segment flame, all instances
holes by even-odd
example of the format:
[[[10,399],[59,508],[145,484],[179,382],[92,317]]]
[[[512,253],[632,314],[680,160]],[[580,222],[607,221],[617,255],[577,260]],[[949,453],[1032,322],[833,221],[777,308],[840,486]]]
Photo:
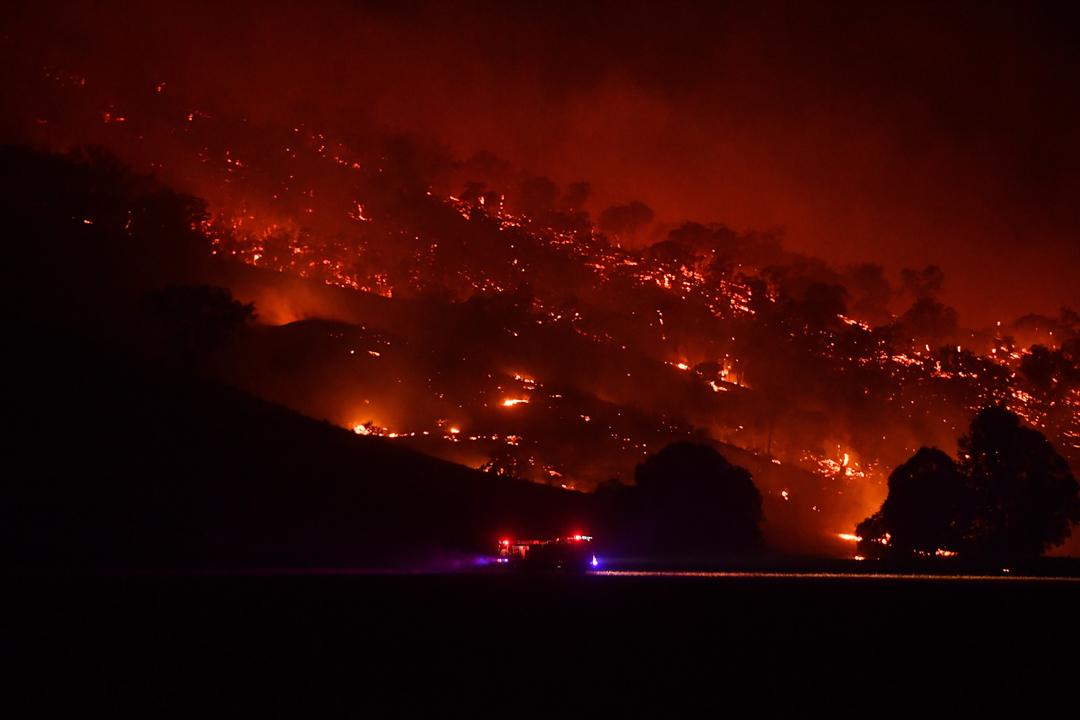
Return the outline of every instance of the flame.
[[[846,533],[841,533],[837,536],[846,541],[855,542],[860,542],[864,539],[856,534]]]

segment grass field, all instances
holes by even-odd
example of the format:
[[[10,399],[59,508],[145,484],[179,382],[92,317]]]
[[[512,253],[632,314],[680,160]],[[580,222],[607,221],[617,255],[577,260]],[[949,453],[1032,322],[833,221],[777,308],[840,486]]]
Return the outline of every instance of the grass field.
[[[111,715],[260,717],[341,714],[358,717],[393,714],[442,715],[457,706],[485,715],[623,715],[668,716],[701,707],[710,716],[972,716],[1075,708],[1080,581],[905,579],[874,577],[694,577],[525,575],[481,573],[432,575],[328,574],[9,578],[3,584],[3,716],[85,716],[91,709]]]

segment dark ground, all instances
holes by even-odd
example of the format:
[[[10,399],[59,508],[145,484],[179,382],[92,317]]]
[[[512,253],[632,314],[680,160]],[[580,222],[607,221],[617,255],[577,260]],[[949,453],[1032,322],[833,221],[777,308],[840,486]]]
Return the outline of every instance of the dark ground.
[[[672,716],[700,706],[708,716],[996,716],[1072,716],[1078,672],[1080,581],[826,578],[653,578],[474,573],[450,575],[274,575],[7,577],[0,592],[5,608],[0,629],[1,716],[12,717],[97,715],[164,717],[220,716],[443,715],[460,706],[490,715],[610,715],[623,708],[639,716]]]

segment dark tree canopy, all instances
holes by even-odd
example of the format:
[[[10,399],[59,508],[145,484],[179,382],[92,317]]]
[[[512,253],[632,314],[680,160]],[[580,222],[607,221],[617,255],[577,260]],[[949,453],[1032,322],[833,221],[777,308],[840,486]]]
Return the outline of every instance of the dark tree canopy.
[[[797,303],[797,311],[802,322],[810,329],[819,330],[837,322],[837,316],[847,314],[846,300],[847,296],[845,288],[840,285],[828,285],[823,283],[813,282],[805,289],[803,299]]]
[[[959,316],[956,310],[928,297],[918,299],[901,318],[901,323],[911,337],[919,342],[924,342],[933,347],[937,347],[939,343],[955,335],[959,327]]]
[[[163,285],[197,264],[209,247],[199,227],[206,217],[206,203],[200,199],[165,188],[148,176],[139,175],[99,146],[80,146],[63,155],[6,145],[0,147],[0,213],[5,219],[4,263],[0,268],[0,295],[8,305],[14,301],[26,306],[25,297],[36,296],[71,316],[73,303],[86,316],[109,312],[102,307],[128,291]]]
[[[536,482],[550,483],[552,476],[547,473],[545,467],[538,460],[536,453],[520,446],[508,445],[499,445],[490,452],[490,460],[479,468],[481,471]]]
[[[666,240],[652,245],[647,249],[646,253],[651,259],[677,267],[692,267],[702,258],[696,254],[691,246],[672,240]]]
[[[970,505],[968,488],[954,461],[944,452],[936,448],[922,447],[912,458],[894,470],[889,479],[889,494],[881,509],[883,527],[891,534],[890,545],[897,550],[933,553],[940,549],[956,551],[962,541],[965,516]]]
[[[930,265],[921,271],[910,269],[902,269],[901,278],[904,289],[913,295],[917,300],[935,299],[943,292],[944,272],[937,266]]]
[[[540,215],[545,212],[549,212],[555,209],[560,195],[557,185],[547,177],[536,177],[524,181],[520,186],[517,204],[519,211],[531,217]]]
[[[143,314],[156,327],[163,350],[175,359],[190,365],[214,351],[227,347],[247,325],[258,317],[253,303],[243,304],[233,298],[229,289],[209,285],[189,286],[170,285],[161,291],[148,293],[144,296],[142,307]]]
[[[882,266],[868,263],[848,268],[845,274],[845,286],[854,299],[850,306],[850,311],[856,316],[874,325],[885,325],[893,319],[887,309],[892,296],[892,291]]]
[[[1065,459],[1057,453],[1042,433],[1022,425],[1019,417],[1005,408],[994,406],[980,411],[971,424],[970,433],[959,441],[959,464],[974,494],[974,522],[969,534],[973,551],[983,555],[1036,557],[1052,547],[1061,544],[1071,533],[1070,525],[1080,522],[1080,488]]]
[[[885,554],[891,548],[888,547],[892,535],[886,530],[881,511],[880,510],[871,516],[865,519],[856,526],[856,533],[859,538],[858,548],[859,554],[863,558],[867,557],[878,558]]]
[[[1018,416],[1002,406],[991,406],[980,411],[971,422],[969,434],[960,439],[958,464],[937,448],[923,448],[890,475],[888,496],[879,512],[858,526],[861,553],[887,548],[887,552],[900,556],[916,552],[930,554],[942,549],[984,559],[1035,558],[1070,537],[1072,524],[1080,523],[1080,488],[1068,465],[1041,432],[1024,426]]]
[[[607,207],[598,217],[598,226],[604,231],[617,235],[624,234],[632,234],[639,228],[651,222],[654,218],[654,213],[648,206],[639,201],[633,201],[628,205]]]
[[[1080,383],[1080,368],[1069,355],[1066,348],[1051,350],[1042,345],[1034,345],[1022,358],[1018,370],[1036,391],[1052,397],[1059,398]]]
[[[708,445],[680,442],[668,446],[639,465],[635,472],[636,489],[641,513],[637,531],[653,551],[686,555],[752,551],[760,548],[762,541],[758,523],[762,520],[761,497],[748,470],[731,464],[716,450]]]

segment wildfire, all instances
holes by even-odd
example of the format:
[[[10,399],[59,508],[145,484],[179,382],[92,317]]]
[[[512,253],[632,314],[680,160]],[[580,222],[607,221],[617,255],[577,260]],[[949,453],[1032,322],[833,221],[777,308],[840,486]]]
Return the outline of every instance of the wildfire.
[[[377,429],[370,421],[368,423],[360,424],[356,424],[352,427],[354,432],[359,435],[374,435],[378,434]]]
[[[678,368],[703,391],[702,408],[686,421],[687,431],[726,428],[710,438],[737,445],[775,463],[814,471],[843,495],[884,479],[880,462],[890,454],[844,427],[829,437],[843,438],[844,446],[794,445],[779,419],[767,432],[736,413],[753,411],[768,386],[755,375],[752,359],[740,351],[742,323],[756,324],[754,308],[780,307],[777,288],[759,289],[760,270],[741,261],[721,272],[709,257],[692,259],[619,246],[586,222],[576,228],[552,228],[525,214],[512,215],[513,199],[490,191],[479,197],[441,197],[428,190],[423,208],[444,211],[454,222],[489,223],[499,231],[499,247],[446,257],[459,232],[472,243],[471,230],[463,226],[410,226],[363,189],[363,177],[383,172],[386,158],[367,157],[304,127],[287,127],[288,137],[272,151],[293,170],[310,161],[315,173],[282,175],[266,196],[241,185],[246,174],[269,173],[254,146],[215,150],[200,145],[198,159],[228,186],[213,205],[215,218],[201,225],[214,253],[270,269],[389,297],[415,297],[435,288],[457,301],[489,300],[527,284],[537,295],[524,310],[529,327],[561,325],[596,343]],[[920,425],[934,416],[934,433],[912,439],[929,444],[956,430],[954,416],[936,413],[946,405],[961,412],[1001,401],[1036,428],[1054,427],[1056,442],[1080,451],[1080,396],[1074,392],[1048,398],[1025,382],[1018,368],[1030,350],[997,336],[998,346],[977,351],[975,341],[936,349],[920,341],[916,347],[871,339],[870,345],[846,353],[843,336],[870,336],[876,331],[860,319],[836,314],[839,330],[782,329],[782,342],[809,347],[838,374],[853,368],[870,379],[856,389],[867,394],[868,409]],[[465,397],[442,385],[433,394],[482,438],[506,436],[506,444],[534,446],[538,438],[505,434],[519,428],[485,427],[472,410],[527,405],[540,384],[525,372],[507,371],[503,364],[498,375],[505,384]],[[596,430],[606,425],[619,452],[658,448],[668,441],[672,405],[656,411],[659,437],[614,426],[602,408],[585,405],[566,410]],[[615,378],[614,363],[600,368],[586,393],[624,410],[638,399],[619,396],[602,374]],[[504,356],[500,361],[541,374],[556,388],[565,381],[545,363]],[[399,437],[369,420],[351,425],[355,434]],[[561,268],[591,269],[577,287],[563,288]],[[185,107],[183,117],[210,127],[221,121]],[[357,347],[354,354],[380,358],[377,365],[389,365],[389,352]],[[112,111],[104,117],[119,132],[135,124]],[[831,399],[813,398],[825,417],[841,405]],[[469,439],[457,427],[433,431],[455,441]],[[506,337],[529,337],[522,328],[503,320]],[[99,228],[105,219],[72,217],[72,221]],[[559,394],[538,396],[537,411]],[[515,421],[517,413],[496,413],[499,421]],[[991,384],[997,371],[1005,373],[1000,388]],[[843,541],[859,542],[858,535],[842,533]],[[330,186],[354,187],[335,196]],[[892,427],[888,439],[896,446]]]

